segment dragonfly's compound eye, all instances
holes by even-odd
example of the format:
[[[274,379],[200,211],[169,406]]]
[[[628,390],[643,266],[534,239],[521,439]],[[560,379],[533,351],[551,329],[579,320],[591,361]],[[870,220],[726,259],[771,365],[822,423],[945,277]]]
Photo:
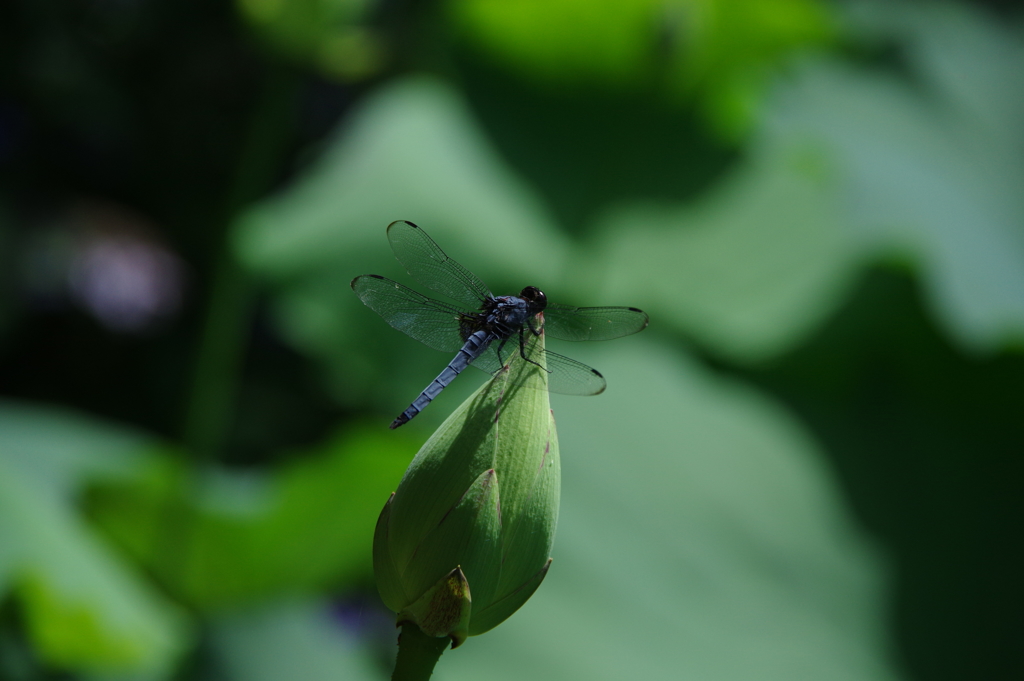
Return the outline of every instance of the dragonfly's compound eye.
[[[522,298],[528,302],[537,310],[543,310],[546,306],[546,295],[536,287],[528,286],[521,291],[520,296]]]

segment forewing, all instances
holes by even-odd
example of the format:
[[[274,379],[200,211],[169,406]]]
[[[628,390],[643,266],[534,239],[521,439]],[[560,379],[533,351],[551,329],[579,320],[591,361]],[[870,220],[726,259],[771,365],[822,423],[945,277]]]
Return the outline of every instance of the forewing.
[[[350,285],[361,301],[378,314],[391,326],[434,349],[446,352],[456,352],[464,345],[459,330],[459,316],[461,311],[456,307],[430,298],[389,279],[376,275],[362,275],[354,279]]]
[[[628,307],[574,307],[555,304],[549,304],[544,311],[545,333],[549,336],[560,340],[579,341],[609,340],[637,333],[647,327],[649,320],[648,315],[639,309]]]
[[[444,253],[441,249],[423,230],[413,223],[400,220],[390,224],[387,230],[388,239],[395,255],[406,269],[420,284],[474,309],[479,307],[481,301],[491,296],[490,292],[481,280]]]

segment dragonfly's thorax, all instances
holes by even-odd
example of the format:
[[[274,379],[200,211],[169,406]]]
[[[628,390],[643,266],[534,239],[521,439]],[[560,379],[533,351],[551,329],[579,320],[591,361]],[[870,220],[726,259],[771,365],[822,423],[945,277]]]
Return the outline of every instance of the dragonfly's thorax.
[[[497,338],[506,339],[516,333],[526,322],[531,315],[529,303],[521,298],[514,296],[500,296],[487,301],[484,306],[484,327],[493,333]]]
[[[497,304],[488,316],[488,323],[493,326],[498,337],[506,338],[519,330],[531,315],[529,303],[521,298],[513,296],[503,296],[495,299]]]
[[[507,339],[523,328],[531,317],[542,311],[546,305],[546,298],[542,292],[534,287],[527,287],[517,296],[504,296],[490,297],[484,300],[478,313],[463,315],[460,319],[460,328],[464,339],[469,337],[474,332],[483,330],[499,339]]]

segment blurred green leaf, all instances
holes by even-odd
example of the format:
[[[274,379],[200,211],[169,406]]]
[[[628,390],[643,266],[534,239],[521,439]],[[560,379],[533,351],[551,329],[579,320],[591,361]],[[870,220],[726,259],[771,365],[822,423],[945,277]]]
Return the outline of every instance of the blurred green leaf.
[[[684,92],[695,92],[716,129],[727,137],[736,137],[748,131],[757,121],[761,106],[778,67],[794,53],[820,49],[834,42],[837,31],[831,5],[817,0],[685,0],[679,4],[687,9],[680,26],[681,49],[675,66]]]
[[[963,50],[978,67],[981,81],[1001,80],[1013,94],[1007,96],[979,87],[921,93],[894,78],[830,62],[808,63],[792,80],[771,112],[773,133],[779,144],[817,146],[839,171],[838,184],[848,227],[865,250],[910,257],[920,268],[932,308],[950,335],[971,350],[990,350],[1024,340],[1024,191],[1024,158],[1019,130],[1008,136],[1002,125],[992,125],[1014,107],[1018,121],[1024,114],[1024,98],[1019,97],[1024,56],[1024,41],[1016,41],[1016,59],[1002,60],[998,50],[982,49],[976,33],[984,28],[996,43],[1006,44],[1005,32],[974,18],[964,40],[949,25],[949,19],[927,15],[920,29],[951,49]],[[957,84],[957,77],[936,73],[933,83]]]
[[[532,76],[575,84],[593,82],[630,88],[637,87],[654,66],[657,55],[654,45],[658,35],[658,19],[663,3],[652,0],[610,0],[603,3],[602,11],[594,12],[592,4],[582,0],[528,0],[512,3],[489,0],[453,0],[448,3],[453,19],[467,38],[508,64]]]
[[[1009,121],[1024,114],[1024,44],[970,12],[946,9],[895,14],[916,32],[914,62],[936,90],[929,98],[896,79],[828,61],[807,61],[775,92],[745,161],[716,189],[691,206],[625,205],[605,217],[603,251],[609,264],[608,291],[613,298],[631,301],[734,360],[754,360],[779,354],[805,338],[841,303],[860,267],[874,257],[909,256],[920,265],[935,310],[955,338],[968,348],[983,349],[1020,342],[1024,333],[1024,192],[1024,164],[1021,160],[1024,138]],[[954,69],[965,62],[977,65],[978,79]],[[1006,94],[994,85],[1005,82]]]
[[[23,611],[31,640],[40,659],[57,668],[92,673],[160,674],[167,671],[190,641],[183,614],[156,592],[101,542],[81,519],[73,501],[85,482],[129,476],[136,470],[152,440],[142,434],[55,409],[4,402],[0,404],[0,574],[0,593],[12,588]]]
[[[382,427],[347,430],[314,451],[268,475],[212,470],[193,475],[175,458],[168,456],[153,460],[144,481],[104,487],[94,494],[92,511],[97,521],[178,596],[202,610],[220,608],[283,592],[306,592],[370,575],[373,527],[380,508],[395,488],[416,444],[410,440],[391,433]]]
[[[146,459],[145,454],[155,446],[153,437],[123,425],[114,425],[62,408],[0,400],[0,445],[6,461],[17,466],[39,483],[47,485],[58,495],[72,496],[85,480],[95,480],[130,477],[138,473]]]
[[[843,227],[828,160],[811,149],[778,149],[761,138],[747,157],[720,185],[692,205],[632,204],[610,211],[600,226],[599,259],[607,264],[604,297],[644,308],[652,317],[652,326],[665,323],[697,339],[713,351],[741,361],[764,359],[789,349],[813,331],[843,301],[863,257]]]
[[[653,86],[700,101],[718,130],[731,137],[749,128],[773,67],[792,50],[831,43],[835,30],[827,6],[815,0],[616,0],[603,2],[599,13],[585,0],[539,0],[511,2],[500,0],[449,0],[451,14],[467,40],[519,72],[559,86],[597,84],[625,90],[645,90]]]
[[[988,133],[1024,150],[1024,128],[1020,124],[1024,103],[1024,37],[1018,27],[1008,26],[976,5],[946,1],[926,4],[906,3],[895,7],[889,3],[865,2],[863,7],[865,28],[869,35],[903,41],[906,58],[916,74],[920,75],[934,92],[940,93],[946,105],[956,109],[974,125],[983,126]]]
[[[890,680],[898,678],[888,654],[885,572],[873,547],[852,520],[841,493],[812,438],[780,405],[748,386],[721,378],[649,339],[637,338],[595,347],[583,357],[607,375],[609,389],[599,398],[553,398],[563,455],[564,485],[558,534],[549,575],[532,600],[500,628],[443,657],[435,675],[441,680],[478,679],[485,668],[489,679],[674,679],[791,681],[795,679]]]
[[[280,681],[284,679],[301,679],[305,681],[353,681],[382,679],[385,675],[376,668],[366,650],[357,646],[357,642],[346,636],[338,621],[331,618],[328,603],[305,600],[279,602],[260,607],[238,611],[215,618],[211,627],[214,652],[229,681]]]
[[[356,80],[372,75],[382,67],[385,57],[381,37],[366,24],[369,11],[376,4],[373,0],[236,0],[239,12],[260,35],[279,51],[292,58],[309,63],[326,75],[343,80]]]
[[[507,168],[479,128],[459,94],[452,87],[429,77],[410,77],[380,89],[353,112],[327,144],[321,157],[285,193],[260,204],[243,216],[237,225],[235,244],[242,260],[255,269],[279,279],[315,276],[340,264],[365,267],[367,252],[384,253],[382,260],[391,260],[384,236],[385,227],[395,219],[409,219],[427,228],[440,243],[461,242],[469,253],[498,265],[507,260],[492,252],[496,238],[514,254],[525,255],[533,244],[545,247],[534,270],[556,261],[561,254],[550,215],[529,188]],[[505,263],[502,272],[514,271]]]

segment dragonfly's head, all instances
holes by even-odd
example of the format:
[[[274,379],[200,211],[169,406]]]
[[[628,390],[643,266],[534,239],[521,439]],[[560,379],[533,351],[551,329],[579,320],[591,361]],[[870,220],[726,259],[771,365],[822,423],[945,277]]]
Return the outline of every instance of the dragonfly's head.
[[[526,286],[520,293],[520,297],[529,303],[531,310],[533,314],[539,313],[545,309],[547,302],[546,296],[539,288],[532,286]]]

